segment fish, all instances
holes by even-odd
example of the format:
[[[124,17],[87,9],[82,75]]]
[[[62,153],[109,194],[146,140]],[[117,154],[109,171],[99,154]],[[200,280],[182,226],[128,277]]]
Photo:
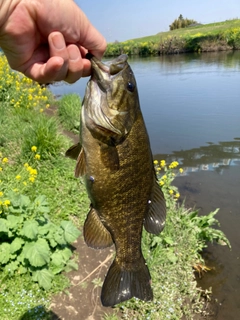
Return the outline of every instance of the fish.
[[[149,269],[142,253],[141,242],[143,227],[150,233],[157,235],[163,230],[166,218],[166,207],[164,195],[157,181],[149,139],[140,106],[136,80],[133,72],[128,62],[128,56],[123,54],[109,62],[104,63],[93,56],[90,58],[92,70],[91,77],[87,85],[81,111],[80,132],[80,142],[72,147],[66,152],[66,156],[77,160],[75,176],[83,178],[90,201],[90,209],[83,227],[84,240],[88,246],[97,249],[102,249],[115,245],[115,257],[106,275],[101,292],[101,301],[103,306],[110,307],[135,297],[145,301],[153,300],[153,294]]]

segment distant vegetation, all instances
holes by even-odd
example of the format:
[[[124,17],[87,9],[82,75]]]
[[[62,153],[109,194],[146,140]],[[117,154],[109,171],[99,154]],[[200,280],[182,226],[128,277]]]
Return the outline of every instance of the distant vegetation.
[[[124,53],[130,56],[136,55],[141,56],[168,54],[172,54],[190,52],[222,51],[227,50],[235,50],[240,49],[240,19],[233,20],[227,20],[227,21],[202,25],[189,26],[184,28],[180,28],[166,32],[161,32],[155,35],[130,40],[122,42],[109,43],[105,55],[106,57],[117,56]]]
[[[180,15],[177,20],[176,18],[169,27],[171,31],[172,30],[188,27],[188,26],[197,24],[197,21],[193,20],[194,19],[183,18],[182,14],[180,14]]]

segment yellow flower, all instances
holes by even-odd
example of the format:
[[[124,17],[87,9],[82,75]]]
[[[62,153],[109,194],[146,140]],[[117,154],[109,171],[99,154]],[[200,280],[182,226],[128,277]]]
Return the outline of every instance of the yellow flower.
[[[181,168],[179,170],[180,173],[183,173],[184,170]]]
[[[2,163],[8,163],[8,159],[9,158],[5,157],[2,159]]]
[[[29,166],[28,162],[27,164],[26,162],[24,165],[25,168],[28,168]]]
[[[42,108],[38,111],[40,111],[41,114],[44,110]]]
[[[172,169],[178,166],[180,164],[176,161],[173,161],[169,166],[170,169]]]
[[[37,147],[36,146],[32,146],[31,149],[32,152],[36,152],[37,151]]]
[[[36,154],[35,157],[36,160],[39,160],[40,158],[40,154]]]
[[[167,179],[167,176],[165,175],[163,175],[162,178],[162,179],[166,180],[164,179]]]
[[[33,183],[35,181],[35,177],[31,176],[30,178],[29,176],[29,181]]]
[[[29,172],[30,172],[30,175],[35,176],[37,175],[37,170],[32,168],[31,169]]]
[[[154,165],[157,165],[158,163],[158,161],[156,160],[154,160]]]
[[[3,170],[1,166],[0,168],[0,172]]]
[[[10,200],[5,200],[3,204],[3,205],[7,206],[6,207],[10,205]]]
[[[173,190],[171,188],[169,191],[169,194],[173,195],[171,194],[173,194]]]
[[[46,104],[46,108],[49,108],[50,106],[50,104]]]
[[[165,160],[161,160],[160,164],[162,168],[163,167],[167,164],[166,163]]]
[[[21,179],[21,175],[17,175],[16,178],[16,180],[20,180]]]
[[[160,186],[163,186],[164,185],[164,181],[161,180],[159,183]]]
[[[179,198],[180,196],[179,192],[178,194],[177,192],[175,195],[176,198]]]
[[[4,196],[3,195],[3,192],[1,190],[0,192],[0,197]]]

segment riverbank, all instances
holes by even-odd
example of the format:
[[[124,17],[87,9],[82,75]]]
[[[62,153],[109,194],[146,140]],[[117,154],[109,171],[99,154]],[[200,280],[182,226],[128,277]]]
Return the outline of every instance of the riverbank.
[[[10,70],[5,59],[1,57],[0,66],[0,73],[6,76],[1,77],[0,90],[0,157],[1,232],[1,252],[5,260],[1,260],[1,272],[0,311],[8,320],[19,319],[56,319],[56,315],[60,318],[64,317],[63,310],[72,311],[70,320],[84,319],[93,314],[95,319],[126,319],[133,318],[166,319],[173,318],[180,319],[183,315],[188,319],[192,319],[196,313],[205,314],[205,292],[196,286],[195,271],[197,275],[206,269],[200,254],[209,241],[220,240],[227,241],[221,232],[212,228],[217,222],[214,212],[200,218],[196,211],[188,210],[178,204],[179,192],[171,185],[175,175],[182,173],[177,163],[154,162],[167,202],[168,216],[164,232],[159,236],[153,236],[143,232],[143,251],[151,273],[155,300],[148,303],[133,299],[112,309],[102,308],[98,296],[96,302],[100,314],[94,314],[97,308],[89,303],[91,291],[101,287],[103,278],[106,271],[96,272],[91,263],[85,263],[88,258],[82,250],[83,243],[75,242],[71,248],[64,241],[72,242],[78,235],[76,227],[81,230],[88,209],[89,203],[83,184],[73,178],[74,162],[64,157],[64,151],[73,143],[62,134],[63,128],[77,133],[79,126],[80,101],[78,95],[62,98],[56,109],[50,106],[58,104],[49,91],[41,88],[35,83]],[[20,224],[23,214],[25,219],[24,232],[24,240],[19,233],[13,246],[13,234],[7,232],[9,217],[14,215]],[[22,260],[21,248],[26,245],[21,241],[34,239],[38,237],[38,251],[43,260],[32,261],[30,253],[23,250],[26,257]],[[38,207],[40,216],[25,216],[34,205]],[[104,264],[105,258],[93,251],[91,259],[101,261],[100,267]],[[50,221],[56,232],[53,238],[46,227],[45,221]],[[64,276],[63,271],[67,271],[71,268],[80,270],[72,271],[74,275],[70,285],[69,277]],[[70,309],[65,292],[73,292]],[[13,250],[6,261],[6,253],[10,243]],[[79,291],[71,291],[75,286],[83,293],[79,304]],[[80,253],[75,256],[71,253],[74,248]],[[51,253],[50,258],[42,253],[49,252],[49,245]],[[34,265],[30,269],[25,259]],[[54,302],[61,302],[62,309]],[[42,230],[39,221],[45,226]],[[68,249],[62,253],[61,248]],[[53,111],[50,118],[49,110]],[[37,276],[32,273],[38,271]],[[84,312],[83,306],[87,308]]]
[[[124,53],[130,56],[147,56],[151,55],[174,54],[190,52],[206,52],[215,51],[236,50],[240,49],[240,19],[236,19],[234,20],[229,20],[222,22],[208,24],[174,30],[166,32],[161,32],[155,35],[130,40],[122,42],[109,43],[105,54],[106,57],[117,56]]]

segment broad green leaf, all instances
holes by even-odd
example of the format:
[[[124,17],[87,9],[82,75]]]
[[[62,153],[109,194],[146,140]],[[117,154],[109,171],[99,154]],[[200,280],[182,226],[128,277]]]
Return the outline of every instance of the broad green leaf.
[[[64,272],[69,272],[73,270],[78,270],[78,264],[73,260],[69,260],[64,270],[66,271]]]
[[[19,238],[15,238],[10,245],[10,250],[11,254],[14,253],[20,249],[24,243],[25,243],[23,239]]]
[[[61,253],[63,257],[65,262],[67,262],[70,258],[72,255],[72,251],[68,248],[63,248],[65,249],[61,250]]]
[[[2,243],[0,246],[0,263],[3,264],[7,264],[10,259],[10,244],[6,243]]]
[[[9,223],[9,228],[12,229],[17,230],[19,226],[23,221],[23,217],[22,216],[18,216],[9,214],[7,217],[7,219]]]
[[[50,249],[48,244],[46,240],[44,239],[39,239],[35,242],[26,243],[23,249],[23,252],[25,256],[25,258],[29,260],[30,264],[35,267],[40,267],[46,264],[50,261]]]
[[[15,270],[16,271],[18,268],[19,262],[17,261],[13,261],[11,262],[5,266],[5,270],[10,273],[13,274]]]
[[[4,219],[0,218],[0,232],[8,233],[8,229],[9,231],[8,227],[8,223],[6,219]]]
[[[27,268],[23,267],[25,266],[20,266],[18,270],[19,274],[23,274],[27,273]]]
[[[48,205],[46,198],[46,196],[42,195],[41,195],[37,197],[34,202],[35,210],[41,213],[48,213],[50,211]]]
[[[28,196],[20,194],[18,194],[14,192],[9,192],[8,195],[11,200],[11,208],[14,210],[19,209],[20,212],[24,211],[31,203],[30,198]]]
[[[64,269],[65,271],[65,264],[61,265],[58,265],[60,266],[54,265],[50,265],[50,269],[54,275],[61,273]]]
[[[51,237],[47,237],[48,240],[51,247],[54,248],[56,247],[58,243]]]
[[[47,224],[41,225],[38,227],[38,231],[39,235],[46,235],[51,229],[51,224],[49,223],[45,223]]]
[[[64,236],[67,243],[71,243],[77,239],[80,234],[80,231],[75,227],[71,221],[63,221],[62,220],[61,225],[64,231]]]
[[[58,252],[54,252],[51,256],[51,258],[52,264],[53,264],[57,266],[61,266],[65,265],[65,261],[61,251],[56,251]]]
[[[66,245],[67,243],[65,239],[63,230],[59,228],[59,230],[55,232],[53,236],[54,236],[54,240],[59,244],[62,245]]]
[[[46,290],[49,290],[51,287],[51,283],[54,276],[54,275],[51,271],[46,269],[41,269],[43,270],[39,270],[33,273],[33,280],[38,282],[40,286]]]
[[[29,221],[26,221],[23,226],[23,229],[21,230],[21,234],[29,239],[36,239],[36,237],[38,233],[38,225],[37,221],[33,220]]]

